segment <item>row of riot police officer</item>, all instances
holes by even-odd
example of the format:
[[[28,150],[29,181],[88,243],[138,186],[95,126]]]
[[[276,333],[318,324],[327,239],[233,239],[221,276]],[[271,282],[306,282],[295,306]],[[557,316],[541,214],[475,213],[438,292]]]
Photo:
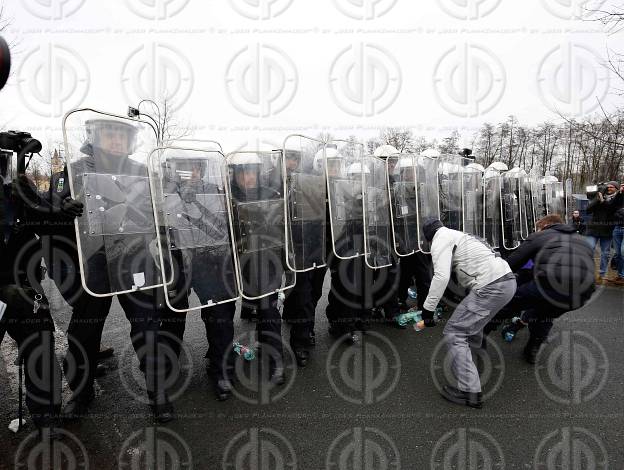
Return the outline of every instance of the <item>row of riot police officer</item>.
[[[419,309],[426,296],[432,273],[427,243],[422,234],[423,221],[457,205],[452,196],[443,201],[444,187],[438,188],[439,163],[434,155],[407,156],[386,145],[378,148],[375,155],[365,155],[363,146],[353,141],[325,143],[302,136],[287,137],[283,152],[237,152],[224,157],[219,148],[200,145],[159,147],[152,127],[145,122],[86,109],[71,112],[64,121],[66,168],[53,176],[46,198],[33,191],[32,211],[41,220],[37,243],[53,280],[73,311],[67,335],[69,345],[63,367],[73,395],[63,414],[70,420],[86,415],[93,393],[103,327],[115,295],[130,323],[130,337],[145,378],[148,401],[157,419],[165,422],[174,416],[168,389],[179,365],[187,312],[200,310],[208,341],[209,369],[218,399],[226,399],[232,394],[234,316],[238,300],[243,312],[255,312],[257,319],[256,338],[268,368],[266,378],[277,386],[285,382],[279,296],[286,291],[283,316],[290,326],[290,343],[298,366],[305,366],[315,341],[314,320],[327,269],[331,284],[326,312],[331,334],[355,342],[375,309],[391,322],[400,309],[400,301],[415,279]],[[465,224],[468,205],[462,202],[457,208],[460,218]]]

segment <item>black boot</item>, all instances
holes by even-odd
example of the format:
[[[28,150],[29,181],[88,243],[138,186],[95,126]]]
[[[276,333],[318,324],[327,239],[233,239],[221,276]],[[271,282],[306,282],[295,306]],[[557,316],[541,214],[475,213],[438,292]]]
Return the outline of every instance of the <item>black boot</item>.
[[[169,422],[174,419],[174,410],[173,406],[168,397],[166,393],[160,393],[155,395],[150,394],[150,407],[152,410],[153,415],[156,421],[161,424]]]
[[[298,367],[302,367],[302,368],[306,366],[308,362],[310,354],[308,351],[302,348],[293,348],[293,351]]]
[[[61,431],[62,424],[58,418],[54,417],[44,417],[32,415],[32,419],[35,426],[39,434],[40,439],[43,440],[49,439],[50,440],[59,440],[63,438],[63,435]]]
[[[71,421],[80,419],[88,414],[88,407],[94,398],[94,393],[92,389],[91,391],[74,394],[62,411],[62,420]]]
[[[537,357],[541,347],[544,341],[540,339],[530,338],[525,347],[523,352],[523,356],[526,361],[530,364],[534,365],[537,361]]]
[[[449,385],[445,385],[440,393],[447,400],[454,403],[467,406],[474,408],[482,408],[482,392],[468,392],[462,391],[456,388]]]
[[[232,383],[227,379],[223,378],[215,381],[215,389],[217,400],[222,401],[229,399],[232,395]]]
[[[114,348],[110,347],[107,347],[99,350],[97,357],[97,361],[100,362],[114,356]]]
[[[280,386],[284,384],[286,380],[284,370],[285,369],[281,366],[273,366],[270,373],[269,380],[272,384]]]

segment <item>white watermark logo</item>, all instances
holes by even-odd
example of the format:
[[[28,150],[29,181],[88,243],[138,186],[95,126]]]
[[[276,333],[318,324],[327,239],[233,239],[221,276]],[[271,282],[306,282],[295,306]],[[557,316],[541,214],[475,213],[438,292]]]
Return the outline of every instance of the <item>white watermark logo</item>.
[[[285,109],[291,102],[295,96],[298,86],[298,73],[295,64],[285,52],[276,46],[258,43],[245,47],[236,53],[228,65],[225,80],[227,93],[231,103],[239,112],[252,117],[266,117],[276,115]]]
[[[388,13],[396,4],[398,0],[334,0],[334,4],[342,13],[351,18],[358,20],[372,20],[380,17]]]
[[[330,89],[333,100],[342,110],[351,115],[361,117],[370,117],[381,113],[389,108],[398,98],[402,84],[402,73],[398,62],[389,51],[380,46],[366,43],[359,43],[342,49],[331,65],[329,80]]]
[[[437,63],[433,77],[435,93],[438,101],[446,111],[459,117],[474,117],[485,114],[494,108],[500,101],[504,94],[506,86],[506,74],[504,66],[498,57],[486,47],[474,44],[466,43],[448,49]]]
[[[257,20],[266,20],[277,17],[286,11],[292,4],[293,0],[230,0],[229,2],[233,9],[243,16],[250,19]]]
[[[125,97],[130,103],[135,103],[147,97],[161,97],[169,102],[172,110],[177,110],[187,102],[191,95],[194,85],[194,70],[188,59],[178,50],[170,45],[158,43],[151,43],[133,50],[123,66],[121,81]]]
[[[560,112],[571,115],[580,116],[595,110],[599,105],[601,100],[605,98],[609,91],[610,78],[609,71],[604,65],[601,58],[595,51],[582,44],[566,43],[550,49],[540,62],[536,79],[540,98],[547,107],[554,112]]]
[[[63,116],[67,111],[80,105],[86,97],[90,84],[90,73],[87,64],[77,52],[66,46],[51,43],[38,47],[26,54],[18,73],[18,89],[22,100],[27,108],[38,115],[51,118]]]

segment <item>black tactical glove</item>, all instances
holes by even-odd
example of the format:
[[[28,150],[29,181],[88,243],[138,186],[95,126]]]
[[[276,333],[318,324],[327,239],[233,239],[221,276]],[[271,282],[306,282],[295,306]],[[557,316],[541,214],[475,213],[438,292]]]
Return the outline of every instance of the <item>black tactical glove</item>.
[[[421,312],[421,315],[424,322],[425,327],[435,327],[436,323],[434,319],[434,312],[423,308]]]
[[[84,204],[80,202],[75,200],[70,197],[66,197],[61,204],[61,212],[66,216],[72,218],[81,217],[83,213]]]

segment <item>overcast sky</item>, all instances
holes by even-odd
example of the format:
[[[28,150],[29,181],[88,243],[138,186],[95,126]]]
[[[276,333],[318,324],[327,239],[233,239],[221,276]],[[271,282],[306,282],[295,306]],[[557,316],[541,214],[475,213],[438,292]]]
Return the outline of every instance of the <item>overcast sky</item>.
[[[325,130],[338,137],[375,135],[382,126],[412,127],[416,133],[442,137],[458,126],[467,136],[484,121],[496,122],[513,113],[526,124],[557,118],[558,112],[580,116],[598,111],[598,99],[608,110],[621,103],[609,92],[617,83],[604,66],[607,46],[624,52],[624,34],[610,37],[600,23],[579,20],[585,9],[605,2],[566,0],[313,0],[22,0],[5,2],[7,17],[13,22],[5,36],[15,43],[13,73],[9,83],[0,94],[0,121],[9,127],[32,131],[44,141],[58,138],[63,114],[81,105],[124,115],[129,104],[168,93],[177,104],[181,118],[197,127],[195,137],[220,140],[226,150],[241,147],[274,147],[292,132],[313,135]]]

